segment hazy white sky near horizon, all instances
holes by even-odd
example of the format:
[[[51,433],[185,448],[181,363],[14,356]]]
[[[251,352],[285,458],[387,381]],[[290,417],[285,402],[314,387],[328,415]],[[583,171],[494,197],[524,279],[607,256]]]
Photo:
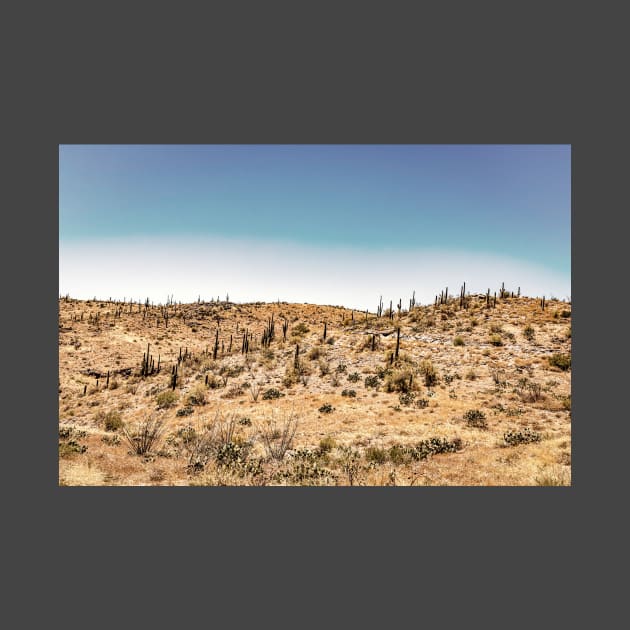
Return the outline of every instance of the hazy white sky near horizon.
[[[516,291],[519,286],[523,295],[571,298],[570,277],[541,265],[505,256],[458,250],[365,249],[353,247],[319,247],[295,243],[239,238],[187,237],[146,237],[93,238],[79,242],[60,242],[59,258],[59,294],[79,298],[149,299],[161,304],[172,294],[175,301],[188,302],[228,296],[235,302],[267,301],[310,302],[374,311],[381,295],[386,306],[402,297],[405,306],[415,289],[417,303],[432,303],[435,295],[447,286],[450,294],[457,294],[465,280],[467,292],[476,293],[498,290],[503,282],[508,290]]]

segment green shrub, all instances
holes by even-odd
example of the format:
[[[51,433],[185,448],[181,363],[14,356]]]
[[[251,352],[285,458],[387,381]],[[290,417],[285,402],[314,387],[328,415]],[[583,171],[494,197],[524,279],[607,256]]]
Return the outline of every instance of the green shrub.
[[[302,322],[292,327],[291,332],[294,335],[298,336],[302,336],[308,333],[310,330],[308,326],[304,323]]]
[[[87,451],[87,446],[80,444],[74,440],[70,440],[66,442],[62,441],[59,442],[59,457],[62,458],[68,457],[72,455],[77,453],[81,454]]]
[[[113,432],[123,427],[123,423],[120,412],[114,411],[109,411],[105,416],[103,420],[103,426],[105,430]]]
[[[325,414],[333,413],[334,409],[331,404],[327,403],[326,403],[319,408],[319,412]]]
[[[344,389],[341,393],[342,396],[346,397],[350,397],[355,398],[357,394],[355,390],[351,389]]]
[[[504,441],[507,445],[514,446],[525,443],[539,442],[541,439],[541,434],[527,427],[520,431],[508,430],[504,435]]]
[[[571,356],[559,353],[551,355],[548,359],[549,365],[557,367],[563,371],[567,371],[571,366]]]
[[[426,387],[432,387],[438,383],[438,377],[437,372],[433,364],[430,360],[423,360],[420,365],[420,373],[424,376],[425,382]]]
[[[383,464],[387,461],[388,457],[387,452],[385,449],[373,446],[366,448],[365,455],[367,462],[373,462],[379,464]]]
[[[524,337],[529,341],[533,340],[535,336],[535,332],[534,327],[528,324],[524,329],[523,332]]]
[[[465,344],[464,339],[460,336],[456,336],[453,342],[454,346],[464,346]]]
[[[204,405],[206,401],[206,390],[203,385],[199,384],[192,389],[187,398],[188,404],[193,405]]]
[[[184,417],[192,414],[194,410],[193,410],[192,406],[186,406],[177,410],[176,415],[178,417]]]
[[[284,395],[278,389],[274,388],[269,389],[263,393],[262,399],[264,400],[268,400],[277,399]]]
[[[389,448],[388,455],[392,463],[399,465],[400,464],[406,464],[411,462],[413,458],[412,455],[412,449],[408,447],[401,445],[394,445]]]
[[[156,400],[158,408],[163,409],[169,408],[173,407],[176,402],[178,398],[177,394],[173,391],[169,389],[164,391],[157,395]]]
[[[479,428],[487,428],[487,423],[485,414],[482,411],[475,409],[469,410],[464,413],[463,416],[469,426]]]
[[[348,375],[347,380],[350,382],[355,383],[359,381],[361,377],[359,373],[355,371],[355,372],[352,373]]]
[[[377,376],[375,375],[370,375],[365,378],[365,379],[364,383],[366,388],[378,388],[379,384],[379,380]]]
[[[399,395],[399,399],[400,405],[405,406],[410,406],[414,403],[416,396],[415,392],[404,392]]]

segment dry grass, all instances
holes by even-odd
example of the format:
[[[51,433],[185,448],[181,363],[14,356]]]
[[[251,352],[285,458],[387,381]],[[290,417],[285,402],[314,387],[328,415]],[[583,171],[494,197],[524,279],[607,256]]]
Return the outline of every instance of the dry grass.
[[[171,307],[166,328],[159,307],[125,306],[121,317],[112,317],[118,305],[103,302],[59,301],[60,427],[77,427],[86,433],[79,441],[87,449],[69,453],[59,460],[59,482],[63,485],[350,485],[553,485],[554,480],[570,485],[571,405],[571,364],[557,359],[571,356],[569,305],[551,302],[544,313],[536,299],[497,300],[497,309],[485,309],[481,300],[472,309],[460,311],[453,305],[420,307],[393,322],[371,315],[368,323],[340,307],[294,304],[194,304]],[[235,420],[229,444],[219,457],[213,450],[198,474],[191,474],[188,457],[177,436],[187,426],[197,427],[218,412]],[[104,418],[118,418],[131,427],[157,411],[164,420],[162,440],[145,456],[130,454],[130,445],[106,430]],[[461,450],[433,455],[419,461],[396,462],[382,456],[393,447],[410,447],[431,438],[461,439]],[[270,418],[286,418],[294,412],[299,422],[281,460],[269,456],[263,431]],[[285,317],[290,323],[286,343],[278,326],[270,348],[260,348],[260,335],[272,313],[278,323]],[[526,427],[542,435],[540,441],[507,447],[502,438],[507,431],[523,431]],[[144,377],[138,373],[148,343],[152,357],[160,356],[161,372]],[[486,428],[469,425],[463,414],[476,409],[484,413]],[[399,325],[401,329],[399,360],[390,366],[396,335],[381,336]],[[218,316],[224,349],[214,360],[212,354]],[[176,389],[171,390],[171,373],[182,349],[191,355],[179,363]],[[245,329],[254,334],[247,355],[240,353]],[[465,345],[454,345],[454,334],[465,329]],[[322,344],[323,321],[334,344]],[[536,331],[531,341],[522,333],[528,325]],[[277,390],[281,396],[264,398],[269,390]],[[106,390],[104,374],[109,370],[112,376]],[[320,455],[297,455],[303,448]],[[371,379],[378,387],[365,387],[365,378]],[[375,349],[371,350],[372,333],[377,333]],[[503,345],[495,345],[491,336],[498,335]],[[296,342],[301,348],[295,367]],[[318,412],[328,404],[332,413]],[[99,324],[90,323],[99,312]],[[232,352],[227,349],[232,334]]]

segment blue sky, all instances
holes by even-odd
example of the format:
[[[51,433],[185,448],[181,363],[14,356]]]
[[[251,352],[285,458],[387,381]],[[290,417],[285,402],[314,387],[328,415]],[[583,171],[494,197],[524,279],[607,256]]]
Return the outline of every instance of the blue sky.
[[[140,296],[151,290],[157,302],[173,292],[180,300],[230,293],[233,299],[287,299],[338,304],[341,297],[351,306],[373,308],[374,296],[408,288],[403,297],[415,290],[428,301],[451,278],[455,292],[463,280],[474,291],[513,281],[532,294],[570,296],[570,145],[61,145],[59,153],[60,292],[80,297],[127,292]],[[143,269],[144,254],[159,260],[159,272]],[[135,284],[116,267],[121,256],[132,264],[126,275],[134,274]],[[168,266],[169,252],[179,252]]]

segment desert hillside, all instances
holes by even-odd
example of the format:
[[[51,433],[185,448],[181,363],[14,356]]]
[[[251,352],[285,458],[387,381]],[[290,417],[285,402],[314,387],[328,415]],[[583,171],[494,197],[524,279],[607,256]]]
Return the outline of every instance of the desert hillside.
[[[59,484],[66,485],[567,485],[571,483],[571,305],[565,302],[524,297],[502,290],[497,295],[438,296],[434,305],[417,306],[411,301],[380,305],[377,312],[366,313],[335,306],[277,303],[238,304],[225,301],[157,304],[59,299]]]

